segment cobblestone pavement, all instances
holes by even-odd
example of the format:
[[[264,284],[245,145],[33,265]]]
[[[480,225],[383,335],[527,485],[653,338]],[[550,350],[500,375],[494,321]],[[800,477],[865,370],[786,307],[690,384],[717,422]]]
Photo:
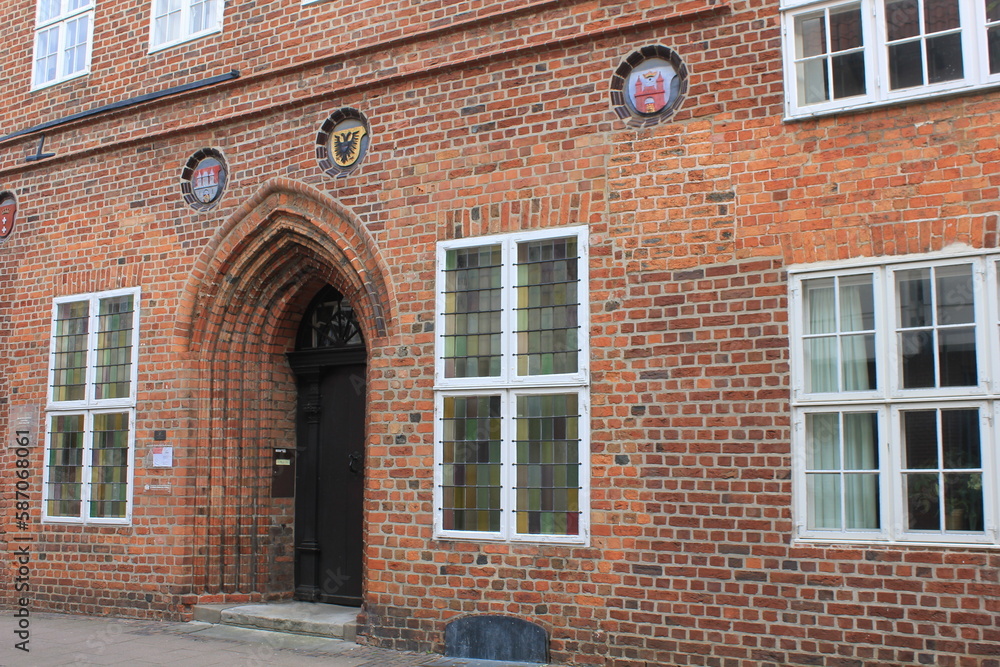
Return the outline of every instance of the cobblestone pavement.
[[[328,667],[411,667],[436,662],[452,663],[435,655],[400,652],[364,646],[339,640],[214,625],[199,622],[185,623],[75,616],[51,613],[34,613],[30,615],[28,653],[15,647],[22,640],[15,634],[19,624],[12,611],[0,611],[0,665],[7,667],[117,665],[178,665],[196,667],[271,667],[324,665]]]

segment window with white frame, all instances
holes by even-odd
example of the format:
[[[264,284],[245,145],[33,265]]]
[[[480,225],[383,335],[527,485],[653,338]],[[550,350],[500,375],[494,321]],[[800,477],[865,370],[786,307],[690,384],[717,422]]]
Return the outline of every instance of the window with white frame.
[[[589,534],[589,420],[587,230],[583,226],[443,242],[438,245],[435,436],[435,532],[439,537],[584,543]]]
[[[151,49],[156,50],[168,47],[220,31],[222,16],[222,0],[153,0],[151,35]]]
[[[921,261],[898,261],[834,271],[793,270],[791,277],[795,504],[798,536],[815,539],[999,544],[997,525],[1000,479],[996,470],[1000,400],[1000,254],[980,254]]]
[[[90,66],[93,26],[94,0],[38,0],[34,46],[33,88],[48,86],[88,73]]]
[[[787,115],[803,116],[949,93],[966,88],[1000,85],[1000,0],[860,0],[828,2],[785,0],[783,7]]]
[[[44,477],[43,517],[48,520],[101,523],[127,523],[131,518],[139,290],[129,289],[55,299],[53,311]]]

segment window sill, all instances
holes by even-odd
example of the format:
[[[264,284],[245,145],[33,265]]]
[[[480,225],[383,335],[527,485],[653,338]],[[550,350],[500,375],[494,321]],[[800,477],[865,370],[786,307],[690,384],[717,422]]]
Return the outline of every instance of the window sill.
[[[562,536],[537,536],[510,538],[480,533],[468,535],[440,532],[435,532],[432,539],[436,541],[443,541],[467,543],[482,543],[497,544],[543,546],[588,547],[590,543],[589,536],[576,536],[572,539]]]
[[[89,527],[130,527],[132,524],[131,519],[101,520],[93,519],[75,519],[67,517],[56,517],[46,518],[42,517],[40,524],[47,525],[78,526]]]
[[[881,548],[922,548],[973,549],[1000,550],[1000,544],[992,542],[963,542],[941,541],[893,540],[889,539],[867,540],[856,538],[797,537],[792,540],[792,547],[813,547],[820,546],[827,547],[872,549]]]
[[[786,114],[782,121],[788,123],[820,118],[842,114],[850,114],[891,107],[907,105],[924,101],[934,101],[946,98],[972,94],[992,92],[1000,88],[1000,79],[982,84],[971,84],[934,91],[895,97],[888,99],[838,106],[833,108],[827,107],[821,110],[792,112],[788,110],[788,106],[786,102]]]
[[[175,47],[199,40],[199,39],[222,33],[222,29],[221,26],[210,30],[192,34],[173,41],[155,45],[151,45],[148,52],[149,55],[168,50]]]
[[[88,68],[85,70],[74,74],[70,76],[58,79],[41,84],[35,85],[33,84],[30,90],[31,93],[38,92],[84,77],[90,74],[90,69]]]

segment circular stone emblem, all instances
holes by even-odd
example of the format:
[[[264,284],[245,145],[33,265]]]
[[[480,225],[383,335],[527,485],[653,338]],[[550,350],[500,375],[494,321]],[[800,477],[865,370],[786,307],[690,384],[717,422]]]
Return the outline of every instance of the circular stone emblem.
[[[13,230],[17,206],[15,198],[8,192],[0,193],[0,240],[9,236]]]
[[[683,100],[687,90],[688,73],[686,67],[677,54],[668,48],[654,44],[632,53],[616,70],[611,79],[611,100],[615,113],[631,127],[642,127],[654,125],[672,116]]]
[[[321,169],[326,173],[337,178],[346,176],[360,165],[366,155],[370,141],[370,129],[366,118],[359,111],[349,108],[342,108],[331,115],[323,124],[316,137],[316,155]]]
[[[187,162],[182,172],[181,179],[181,187],[184,198],[193,208],[200,210],[206,210],[212,208],[220,199],[224,191],[227,181],[228,173],[223,156],[217,151],[213,149],[204,149],[194,154]]]

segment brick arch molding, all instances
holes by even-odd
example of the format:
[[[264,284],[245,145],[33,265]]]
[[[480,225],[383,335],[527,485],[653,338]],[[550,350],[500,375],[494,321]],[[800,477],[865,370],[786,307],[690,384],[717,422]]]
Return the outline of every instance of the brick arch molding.
[[[391,319],[391,287],[377,249],[369,234],[347,209],[321,192],[303,184],[285,179],[274,179],[234,212],[220,228],[195,263],[178,306],[174,336],[174,348],[192,352],[211,345],[210,340],[224,328],[224,320],[236,317],[249,293],[270,294],[280,302],[278,295],[303,285],[308,279],[297,262],[305,261],[312,270],[311,277],[325,279],[339,289],[355,306],[366,340],[386,337]]]

